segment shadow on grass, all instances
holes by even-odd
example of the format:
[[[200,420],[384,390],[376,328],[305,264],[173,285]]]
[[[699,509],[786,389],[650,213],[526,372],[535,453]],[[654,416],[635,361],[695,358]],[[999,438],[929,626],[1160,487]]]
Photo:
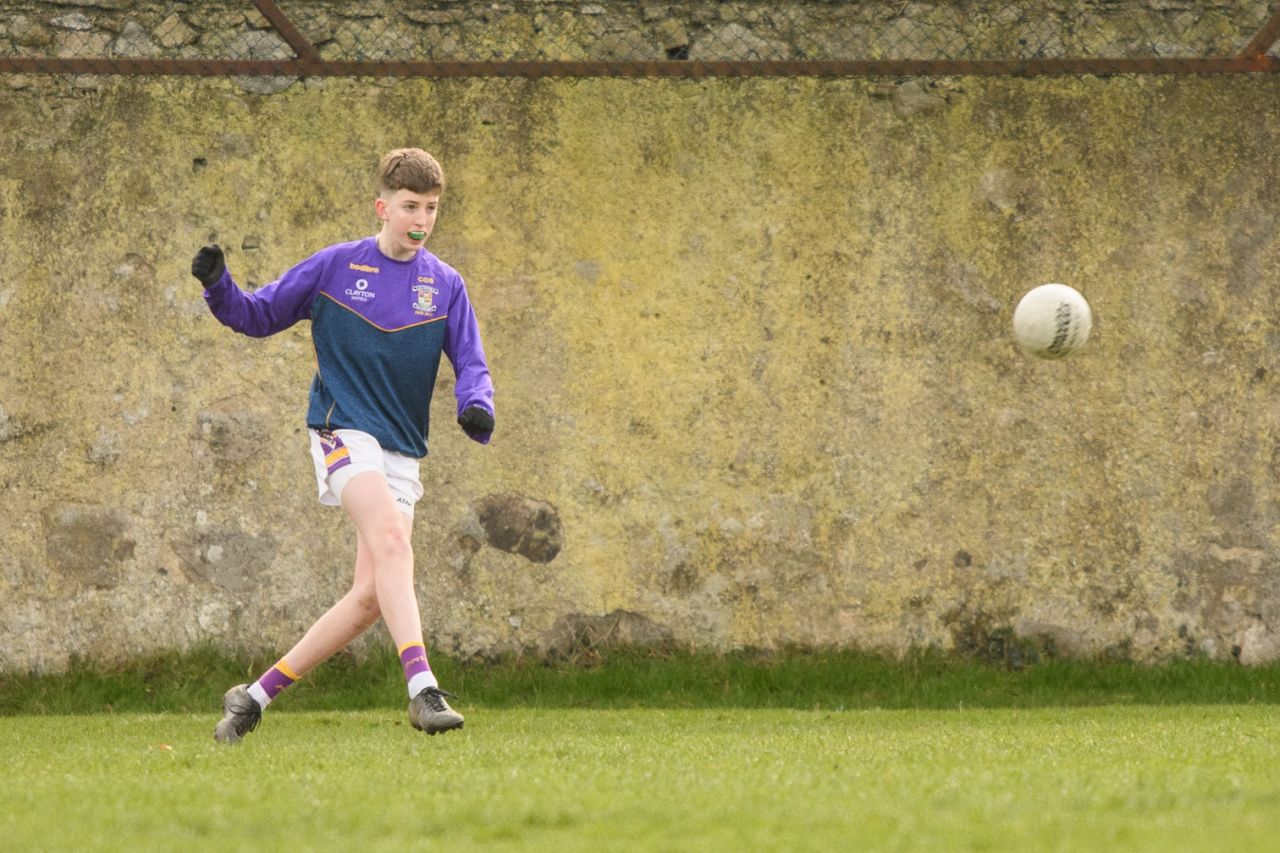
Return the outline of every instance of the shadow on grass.
[[[559,661],[516,658],[486,662],[452,660],[438,652],[431,659],[444,687],[457,695],[459,707],[904,709],[1021,708],[1064,706],[1280,703],[1280,664],[1246,668],[1234,663],[1192,659],[1151,666],[1122,661],[1045,660],[1016,668],[933,651],[916,653],[900,660],[851,651],[712,652],[615,650]],[[253,680],[275,661],[236,659],[208,647],[107,668],[75,661],[66,675],[0,673],[0,715],[142,712],[216,713],[226,687]],[[403,681],[397,657],[390,650],[377,654],[336,656],[291,688],[272,710],[352,710],[394,707],[403,701]]]

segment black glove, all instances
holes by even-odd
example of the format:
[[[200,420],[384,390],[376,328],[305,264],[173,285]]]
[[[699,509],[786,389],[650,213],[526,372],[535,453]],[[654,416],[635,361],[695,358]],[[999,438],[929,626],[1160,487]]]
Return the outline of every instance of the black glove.
[[[493,432],[495,424],[494,417],[481,407],[472,405],[466,408],[458,417],[458,423],[467,435],[474,438],[482,437]]]
[[[191,270],[192,275],[208,287],[216,283],[222,276],[226,269],[223,250],[216,244],[205,246],[199,250],[192,262]]]

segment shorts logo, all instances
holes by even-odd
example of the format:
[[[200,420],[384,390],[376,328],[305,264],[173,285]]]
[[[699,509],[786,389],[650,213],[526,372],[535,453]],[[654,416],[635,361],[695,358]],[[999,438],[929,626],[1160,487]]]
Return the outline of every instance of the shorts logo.
[[[349,288],[345,290],[345,295],[356,301],[368,301],[376,298],[376,293],[369,290],[369,280],[362,278],[355,281],[355,288]]]
[[[324,455],[327,474],[332,475],[351,463],[349,447],[347,448],[340,437],[331,431],[322,431],[318,433],[320,439],[322,451]]]
[[[427,284],[418,284],[413,287],[415,298],[413,308],[418,315],[434,315],[437,309],[433,298],[439,295],[439,290]],[[424,278],[420,277],[418,281],[422,282]]]

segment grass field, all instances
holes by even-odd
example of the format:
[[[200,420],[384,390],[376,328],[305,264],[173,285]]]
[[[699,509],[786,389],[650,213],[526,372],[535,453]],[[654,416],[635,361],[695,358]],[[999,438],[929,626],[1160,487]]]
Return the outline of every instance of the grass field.
[[[215,711],[173,707],[216,698],[223,685],[197,688],[189,678],[202,668],[238,665],[203,657],[77,677],[0,679],[1,822],[5,848],[43,850],[365,849],[541,850],[1268,850],[1280,832],[1280,742],[1275,671],[1197,662],[1162,668],[1052,663],[1015,672],[937,658],[902,664],[857,657],[800,655],[776,659],[621,656],[599,665],[453,667],[453,684],[466,683],[466,729],[429,739],[410,729],[388,661],[338,664],[328,678],[273,705],[259,729],[238,747],[219,747],[210,740]],[[160,714],[131,709],[149,702],[165,708]]]

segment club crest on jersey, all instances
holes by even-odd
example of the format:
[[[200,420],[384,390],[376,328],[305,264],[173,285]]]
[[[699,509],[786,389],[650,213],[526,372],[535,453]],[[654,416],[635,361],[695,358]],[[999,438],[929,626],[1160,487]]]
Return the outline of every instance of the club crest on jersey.
[[[413,287],[415,298],[413,307],[416,313],[422,315],[432,315],[436,313],[436,306],[434,302],[434,298],[439,295],[439,290],[427,284],[418,284]]]

